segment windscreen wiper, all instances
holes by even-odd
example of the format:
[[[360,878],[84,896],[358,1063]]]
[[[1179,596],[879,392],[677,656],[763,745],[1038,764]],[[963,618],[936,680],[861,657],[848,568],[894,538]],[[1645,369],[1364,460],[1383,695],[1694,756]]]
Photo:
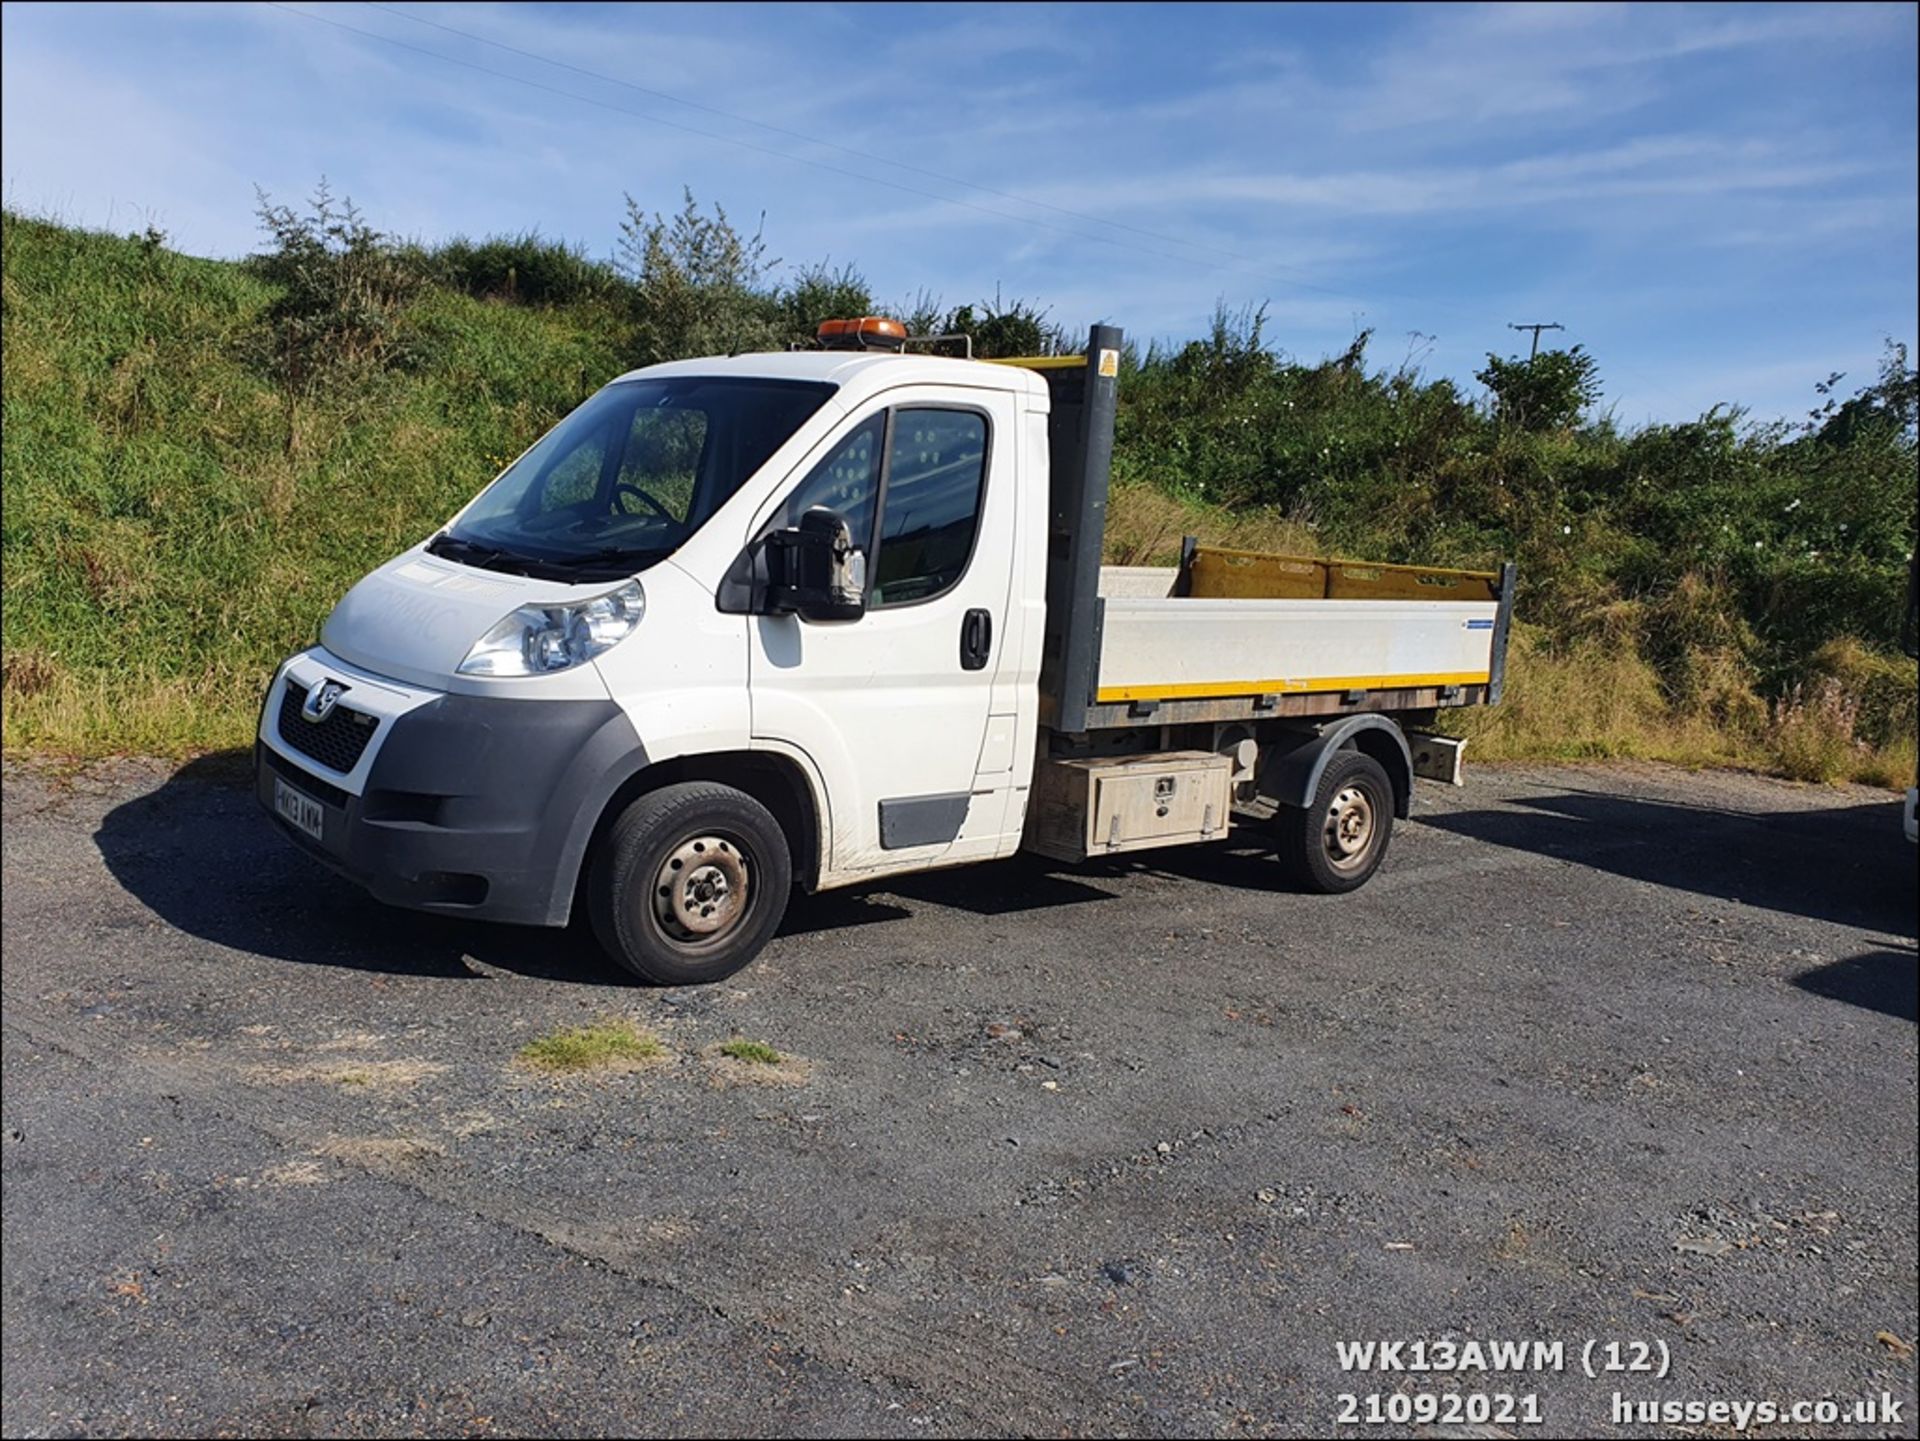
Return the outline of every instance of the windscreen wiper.
[[[429,553],[484,568],[524,574],[526,565],[536,563],[533,558],[520,555],[505,548],[467,540],[443,531],[431,540],[426,547]]]
[[[650,562],[669,553],[658,548],[646,548],[607,546],[593,550],[541,562],[557,569],[572,570],[600,567],[614,568],[632,562]]]

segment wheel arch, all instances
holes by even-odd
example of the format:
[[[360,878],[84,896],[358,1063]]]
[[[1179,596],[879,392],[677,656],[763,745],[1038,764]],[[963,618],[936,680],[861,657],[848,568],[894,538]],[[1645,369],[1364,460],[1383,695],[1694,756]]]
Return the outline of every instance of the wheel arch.
[[[580,856],[572,890],[574,913],[583,915],[581,889],[586,885],[592,857],[597,853],[616,819],[640,796],[680,782],[706,781],[729,786],[753,797],[773,814],[788,842],[794,878],[810,890],[815,883],[824,849],[822,814],[811,779],[797,759],[768,750],[731,750],[680,755],[646,765],[616,783],[599,806]]]
[[[1399,724],[1390,716],[1369,713],[1346,717],[1321,727],[1283,730],[1262,740],[1273,748],[1263,763],[1257,789],[1262,796],[1284,805],[1305,808],[1311,805],[1323,774],[1333,755],[1343,749],[1355,749],[1377,761],[1386,773],[1393,791],[1395,817],[1405,819],[1410,813],[1414,772],[1410,747]]]

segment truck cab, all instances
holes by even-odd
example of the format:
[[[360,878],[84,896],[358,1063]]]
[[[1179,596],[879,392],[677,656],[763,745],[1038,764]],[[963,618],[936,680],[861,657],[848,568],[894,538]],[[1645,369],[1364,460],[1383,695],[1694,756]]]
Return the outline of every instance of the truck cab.
[[[1120,333],[1096,328],[1086,355],[1006,364],[907,352],[892,322],[858,320],[820,349],[648,366],[609,383],[532,446],[443,528],[361,580],[328,617],[318,644],[282,664],[267,693],[256,747],[258,796],[291,839],[388,902],[483,919],[558,926],[584,911],[607,950],[646,979],[670,984],[715,979],[747,962],[775,932],[792,886],[823,890],[902,872],[999,859],[1027,845],[1063,858],[1227,834],[1231,799],[1253,800],[1263,769],[1273,810],[1315,805],[1333,755],[1351,752],[1348,820],[1307,823],[1330,890],[1359,885],[1380,861],[1393,814],[1405,814],[1416,762],[1396,715],[1496,697],[1510,595],[1415,596],[1446,660],[1392,658],[1412,634],[1376,605],[1360,628],[1328,571],[1316,596],[1194,595],[1208,556],[1102,595],[1101,545]],[[1306,637],[1310,622],[1340,656],[1325,684],[1258,655],[1266,637]],[[1356,678],[1347,660],[1370,649],[1406,674]],[[1439,768],[1457,773],[1457,744],[1434,736]],[[1339,872],[1341,824],[1363,865]]]

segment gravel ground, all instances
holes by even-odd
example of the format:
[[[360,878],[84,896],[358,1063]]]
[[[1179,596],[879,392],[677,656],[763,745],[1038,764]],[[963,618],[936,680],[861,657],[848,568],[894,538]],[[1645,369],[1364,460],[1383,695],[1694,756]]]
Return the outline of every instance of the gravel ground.
[[[459,924],[382,909],[292,851],[214,762],[180,770],[134,763],[67,780],[12,769],[4,782],[4,1429],[7,1434],[1326,1434],[1345,1394],[1536,1396],[1542,1425],[1428,1427],[1426,1435],[1667,1434],[1610,1418],[1609,1400],[1901,1399],[1901,1420],[1820,1433],[1916,1435],[1916,859],[1886,795],[1644,767],[1480,769],[1462,791],[1426,786],[1380,877],[1349,898],[1290,894],[1254,848],[1199,848],[1078,869],[1013,863],[801,902],[769,953],[730,983],[697,991],[635,989],[573,936]],[[1558,1340],[1564,1370],[1488,1375],[1342,1373],[1338,1340]],[[520,1046],[557,1028],[615,1017],[650,1026],[668,1050],[652,1064],[558,1080],[515,1063]],[[1671,1374],[1588,1379],[1579,1362],[1586,1341],[1645,1342]],[[790,1058],[778,1069],[718,1061],[710,1047],[744,1035]]]

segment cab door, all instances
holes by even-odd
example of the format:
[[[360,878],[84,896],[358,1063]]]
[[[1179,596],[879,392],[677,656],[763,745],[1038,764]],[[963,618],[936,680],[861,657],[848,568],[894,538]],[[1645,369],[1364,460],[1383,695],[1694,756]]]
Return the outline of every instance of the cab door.
[[[851,872],[900,870],[991,855],[998,849],[1011,771],[980,770],[1012,580],[1017,443],[1013,399],[1005,392],[941,389],[895,391],[862,407],[817,451],[795,485],[758,523],[756,534],[795,524],[804,511],[822,504],[845,517],[867,561],[866,611],[856,621],[812,622],[793,615],[755,616],[750,626],[750,694],[754,743],[797,748],[817,767],[826,792],[830,841],[822,878],[831,883]]]

